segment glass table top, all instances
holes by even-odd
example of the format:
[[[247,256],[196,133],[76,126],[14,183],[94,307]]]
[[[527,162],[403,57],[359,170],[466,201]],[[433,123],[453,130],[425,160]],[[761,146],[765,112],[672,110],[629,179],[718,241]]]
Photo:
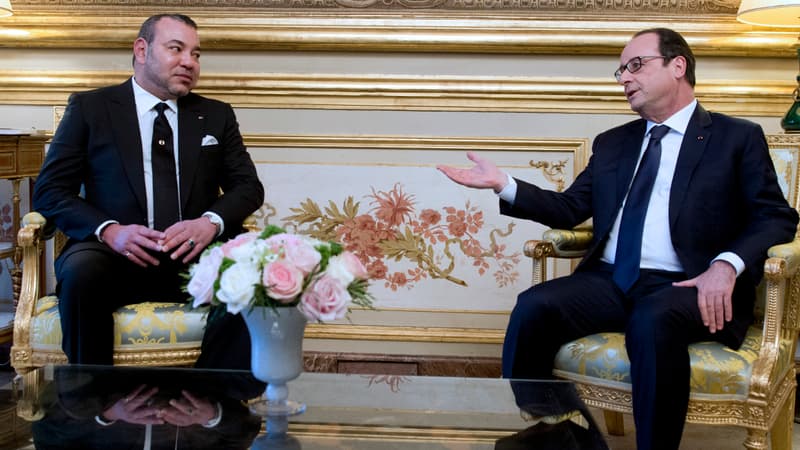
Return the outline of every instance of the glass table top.
[[[252,413],[248,405],[263,391],[263,386],[247,372],[168,368],[146,368],[83,366],[48,366],[25,375],[17,411],[19,416],[30,421],[36,448],[190,449],[370,449],[498,449],[603,449],[607,447],[593,419],[570,382],[560,381],[347,374],[305,373],[289,383],[289,399],[307,404],[304,413],[288,417],[263,417]],[[148,425],[134,422],[153,418],[142,411],[177,409],[188,415],[185,405],[193,406],[192,410],[222,412],[217,423],[210,427],[197,424],[189,425],[169,415],[180,427],[167,422]],[[135,407],[123,419],[110,423],[103,414],[111,408]],[[155,386],[157,391],[140,403]]]

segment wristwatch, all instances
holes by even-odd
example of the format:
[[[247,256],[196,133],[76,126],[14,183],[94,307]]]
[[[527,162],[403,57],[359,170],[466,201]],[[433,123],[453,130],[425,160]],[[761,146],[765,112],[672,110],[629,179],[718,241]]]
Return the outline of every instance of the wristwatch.
[[[217,230],[216,235],[217,236],[218,236],[222,233],[224,225],[222,220],[218,215],[208,212],[207,212],[203,214],[203,216],[208,218],[211,223],[215,225]]]

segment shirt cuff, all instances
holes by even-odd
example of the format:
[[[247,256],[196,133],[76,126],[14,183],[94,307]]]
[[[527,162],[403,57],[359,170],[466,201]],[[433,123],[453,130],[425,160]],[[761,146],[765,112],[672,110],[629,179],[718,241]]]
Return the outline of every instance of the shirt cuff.
[[[108,226],[112,224],[117,224],[120,222],[113,220],[108,220],[104,222],[96,229],[95,234],[97,238],[100,243],[104,243],[104,242],[101,236],[102,236],[102,231]]]
[[[224,230],[224,222],[222,218],[217,214],[211,211],[204,212],[201,216],[208,217],[211,222],[217,226],[217,233],[215,237],[218,237],[223,234]]]
[[[210,420],[205,424],[201,425],[205,428],[211,428],[215,427],[220,423],[222,419],[223,409],[221,403],[217,401],[216,406],[216,413],[215,417]]]
[[[94,418],[96,422],[97,423],[102,426],[105,427],[112,425],[116,422],[116,420],[108,421],[104,420],[101,416],[97,415]]]
[[[508,184],[497,194],[499,198],[512,205],[513,205],[515,200],[517,189],[517,184],[515,180],[508,174],[506,174],[508,180]]]
[[[732,252],[723,252],[715,258],[712,262],[719,260],[721,260],[729,263],[735,268],[737,278],[745,269],[745,264],[743,260],[739,256]]]

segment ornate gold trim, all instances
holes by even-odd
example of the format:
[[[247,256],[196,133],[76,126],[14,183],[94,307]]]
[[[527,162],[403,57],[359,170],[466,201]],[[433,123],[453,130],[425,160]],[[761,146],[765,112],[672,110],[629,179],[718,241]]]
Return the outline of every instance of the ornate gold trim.
[[[308,324],[305,333],[305,339],[326,339],[372,341],[405,342],[454,343],[489,344],[502,344],[506,330],[494,329],[466,328],[395,326],[381,326],[342,324]]]
[[[204,73],[196,92],[228,102],[239,108],[414,110],[585,113],[631,113],[621,89],[610,75],[606,78],[561,78],[539,77],[380,75],[242,73],[238,74]],[[64,105],[71,93],[118,83],[128,78],[131,73],[119,71],[32,71],[0,70],[0,104],[49,105]],[[716,80],[700,83],[695,91],[698,99],[709,109],[734,115],[770,116],[779,117],[784,114],[795,84],[788,80]],[[0,25],[0,46],[2,46],[2,29]]]
[[[401,427],[383,426],[326,424],[316,423],[305,423],[291,422],[289,430],[293,435],[302,436],[334,437],[366,439],[395,440],[428,442],[432,441],[455,442],[493,443],[497,440],[519,430],[485,430],[447,429],[415,427]]]
[[[203,9],[209,11],[229,11],[238,9],[256,14],[260,12],[284,9],[306,9],[323,10],[330,9],[363,11],[368,9],[375,10],[427,10],[518,11],[558,11],[581,12],[590,10],[599,14],[618,12],[626,13],[647,12],[655,15],[720,13],[735,14],[739,3],[731,0],[709,0],[689,1],[685,0],[666,3],[658,0],[643,0],[639,2],[610,2],[594,0],[573,0],[558,2],[543,0],[498,2],[484,1],[444,0],[344,0],[311,1],[281,0],[194,0],[189,2],[192,9]],[[43,10],[56,10],[68,7],[82,6],[86,9],[109,8],[136,10],[144,8],[163,7],[164,0],[95,0],[91,1],[59,0],[15,0],[14,7],[17,12]]]
[[[713,0],[664,2],[653,0],[634,2],[587,0],[550,1],[426,0],[195,0],[191,5],[181,2],[169,2],[195,18],[199,24],[205,49],[222,50],[358,51],[589,54],[616,54],[635,31],[646,27],[661,26],[675,27],[686,36],[695,53],[734,56],[754,55],[792,57],[797,34],[792,30],[759,28],[738,23],[735,19],[737,5],[734,0]],[[43,48],[129,48],[143,19],[152,13],[164,11],[164,3],[156,0],[14,0],[15,14],[0,24],[0,47]]]

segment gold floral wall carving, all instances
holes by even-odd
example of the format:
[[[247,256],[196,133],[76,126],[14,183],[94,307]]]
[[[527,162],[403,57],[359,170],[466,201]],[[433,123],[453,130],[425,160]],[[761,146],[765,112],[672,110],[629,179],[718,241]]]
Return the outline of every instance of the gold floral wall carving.
[[[681,0],[677,1],[663,0],[541,0],[194,0],[190,2],[181,0],[14,0],[14,8],[21,11],[29,9],[52,9],[56,7],[90,6],[95,7],[158,8],[165,7],[223,9],[244,9],[251,10],[285,8],[294,9],[306,8],[321,9],[378,9],[385,10],[408,9],[479,10],[565,11],[588,12],[647,12],[653,14],[694,13],[735,13],[739,4],[734,0]]]
[[[0,20],[0,48],[129,48],[143,19],[153,13],[179,10],[195,17],[202,31],[204,49],[215,50],[355,51],[553,54],[585,55],[590,54],[617,54],[633,32],[647,27],[660,26],[672,27],[683,33],[697,55],[793,57],[797,34],[791,30],[749,26],[737,22],[735,18],[738,3],[734,0],[197,0],[14,0],[15,15]]]

